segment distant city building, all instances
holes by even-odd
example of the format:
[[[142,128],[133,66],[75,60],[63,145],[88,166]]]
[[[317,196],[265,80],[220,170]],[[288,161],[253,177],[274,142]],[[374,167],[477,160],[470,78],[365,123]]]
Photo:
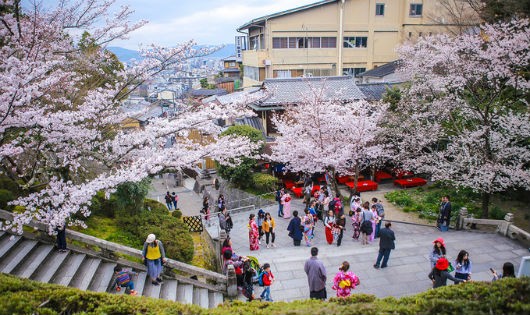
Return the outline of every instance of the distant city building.
[[[451,23],[452,19],[439,1],[435,0],[323,0],[315,3],[257,18],[252,20],[238,28],[239,32],[247,31],[248,35],[248,50],[243,52],[244,87],[257,85],[269,78],[285,78],[307,76],[329,76],[346,75],[357,76],[362,73],[398,59],[394,48],[405,41],[420,37],[440,33],[461,31],[466,25]],[[464,5],[460,11],[472,11]],[[469,28],[474,27],[471,19]]]

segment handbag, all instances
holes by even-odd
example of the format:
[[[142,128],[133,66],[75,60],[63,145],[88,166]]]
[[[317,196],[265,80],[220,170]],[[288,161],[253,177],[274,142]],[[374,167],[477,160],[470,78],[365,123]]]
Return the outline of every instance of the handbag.
[[[373,232],[372,223],[373,222],[367,221],[365,218],[365,214],[363,210],[363,221],[361,225],[361,231],[365,233],[366,234],[370,234]]]

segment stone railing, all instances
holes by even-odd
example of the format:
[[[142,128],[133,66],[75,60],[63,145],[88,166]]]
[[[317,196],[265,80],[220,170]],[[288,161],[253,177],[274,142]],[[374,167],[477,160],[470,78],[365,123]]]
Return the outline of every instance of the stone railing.
[[[461,208],[457,219],[456,226],[457,230],[469,229],[477,225],[487,225],[496,227],[495,231],[499,233],[512,239],[518,240],[527,246],[530,245],[530,233],[514,225],[513,220],[514,217],[512,213],[506,213],[504,220],[483,219],[479,219],[471,217],[468,214],[467,208]]]
[[[184,274],[188,275],[187,277],[174,275],[177,280],[189,283],[199,287],[208,288],[206,289],[227,293],[234,290],[228,287],[228,280],[227,276],[201,268],[168,258],[165,266],[176,271],[180,274]],[[121,254],[142,259],[142,251],[137,249],[125,246],[104,240],[72,230],[66,229],[66,235],[69,240],[74,240],[90,246],[94,248],[94,250],[99,251],[99,255],[106,259],[115,261],[119,258],[117,254]],[[43,239],[49,239],[47,232],[47,225],[33,220],[28,225],[41,233]],[[4,210],[0,210],[0,219],[8,221],[13,220],[14,215],[10,212]],[[194,276],[206,280],[205,282],[189,278],[189,276]]]

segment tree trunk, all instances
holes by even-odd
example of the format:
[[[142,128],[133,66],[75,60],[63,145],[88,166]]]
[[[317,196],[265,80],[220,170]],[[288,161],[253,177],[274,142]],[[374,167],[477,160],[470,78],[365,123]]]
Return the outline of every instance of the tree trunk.
[[[333,196],[329,196],[333,199],[337,193],[338,194],[340,195],[340,191],[339,191],[336,179],[336,172],[334,168],[330,166],[329,171],[330,176],[328,176],[330,182],[328,183],[331,187],[332,192]]]
[[[489,215],[489,206],[491,194],[486,192],[483,192],[482,195],[482,216],[480,217],[487,219]]]
[[[355,168],[354,175],[354,185],[352,191],[352,195],[356,194],[357,192],[358,183],[359,175],[359,168],[357,164],[356,163],[354,170]]]

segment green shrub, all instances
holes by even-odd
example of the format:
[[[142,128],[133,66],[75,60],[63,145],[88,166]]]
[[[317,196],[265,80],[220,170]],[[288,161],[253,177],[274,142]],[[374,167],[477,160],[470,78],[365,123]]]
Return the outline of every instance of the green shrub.
[[[396,205],[405,207],[408,206],[412,206],[413,202],[412,198],[407,190],[397,190],[395,191],[389,192],[385,194],[385,198]]]
[[[126,213],[117,215],[118,224],[122,227],[124,232],[129,233],[135,240],[136,247],[142,248],[144,242],[148,234],[153,233],[163,242],[167,257],[184,262],[192,262],[194,251],[194,244],[187,227],[181,219],[170,214],[166,206],[154,200],[146,199],[145,204],[146,209],[136,215],[132,216]]]
[[[354,294],[347,298],[330,298],[329,301],[309,300],[286,302],[263,303],[258,301],[249,303],[237,300],[226,302],[221,306],[214,309],[203,309],[193,305],[186,305],[169,301],[149,298],[84,291],[68,287],[34,282],[26,279],[19,279],[10,275],[0,274],[0,314],[148,314],[205,314],[217,315],[240,314],[266,315],[289,314],[347,314],[358,315],[395,314],[528,314],[530,310],[530,278],[508,278],[493,282],[476,282],[453,286],[448,286],[401,298],[390,297],[379,299],[372,295],[364,294]]]
[[[15,197],[15,198],[19,196],[20,194],[20,188],[18,184],[14,181],[5,175],[0,175],[0,189],[4,189],[10,191]]]
[[[180,219],[182,216],[182,211],[179,209],[177,209],[171,213],[172,216],[178,219]]]
[[[9,190],[4,189],[0,189],[0,209],[7,209],[8,203],[9,202],[15,199],[15,197],[13,193]]]
[[[490,218],[493,219],[499,220],[503,220],[506,214],[506,212],[502,210],[499,206],[495,205],[496,206],[491,207],[489,213]]]
[[[277,188],[278,184],[278,179],[275,177],[269,174],[259,173],[256,173],[252,174],[252,180],[254,188],[265,193],[274,191]]]
[[[118,203],[117,198],[115,194],[111,194],[109,198],[106,198],[104,191],[98,191],[92,199],[90,209],[93,215],[97,215],[110,218],[114,218],[117,211],[121,208]]]

